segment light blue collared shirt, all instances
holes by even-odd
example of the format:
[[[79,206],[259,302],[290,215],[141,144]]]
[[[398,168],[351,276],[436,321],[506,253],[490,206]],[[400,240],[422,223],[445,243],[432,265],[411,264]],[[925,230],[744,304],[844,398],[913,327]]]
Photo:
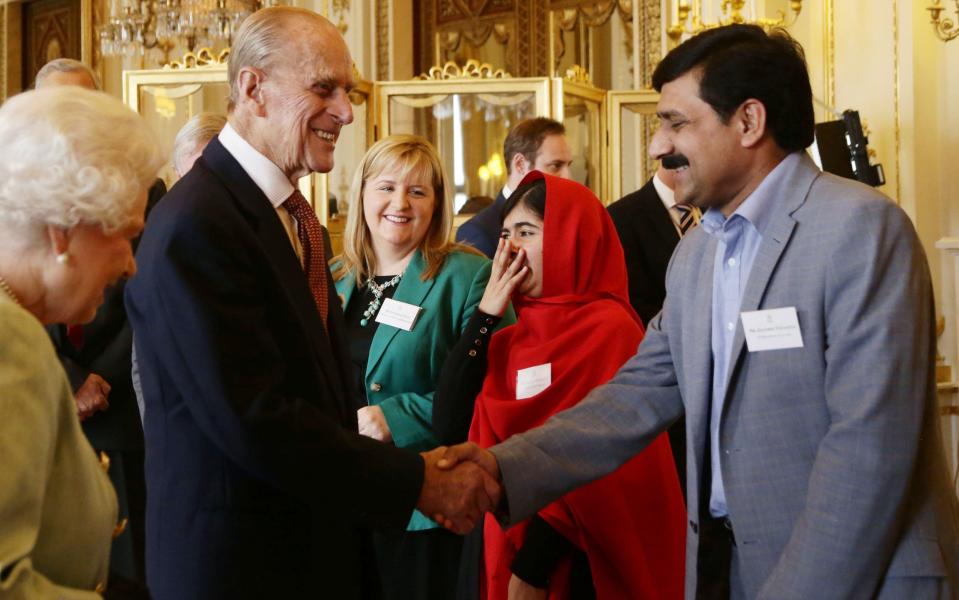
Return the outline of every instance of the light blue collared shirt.
[[[727,516],[728,512],[721,468],[721,455],[719,435],[721,417],[727,389],[726,383],[731,360],[732,345],[737,328],[741,327],[739,316],[741,302],[753,264],[775,205],[782,195],[782,186],[788,174],[797,168],[801,157],[800,153],[792,153],[780,162],[728,219],[717,209],[711,208],[702,216],[701,225],[706,233],[717,239],[713,279],[711,326],[713,369],[712,397],[710,419],[710,448],[712,479],[709,507],[710,514],[715,517]]]

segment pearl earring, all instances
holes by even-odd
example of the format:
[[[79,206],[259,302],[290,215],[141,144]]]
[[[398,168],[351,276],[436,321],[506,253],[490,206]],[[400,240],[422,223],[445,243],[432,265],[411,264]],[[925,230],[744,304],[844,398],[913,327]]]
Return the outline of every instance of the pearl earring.
[[[56,256],[56,260],[58,264],[64,265],[68,263],[71,255],[67,252],[63,252]]]

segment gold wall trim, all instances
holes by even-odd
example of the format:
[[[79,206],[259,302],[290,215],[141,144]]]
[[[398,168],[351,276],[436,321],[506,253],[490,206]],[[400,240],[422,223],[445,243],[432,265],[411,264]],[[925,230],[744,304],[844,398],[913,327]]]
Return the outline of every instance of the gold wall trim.
[[[641,53],[645,57],[644,64],[635,68],[640,68],[640,76],[641,88],[651,88],[652,75],[662,56],[663,39],[662,41],[661,26],[663,17],[662,12],[663,5],[657,0],[643,0],[641,23],[643,24],[643,29],[640,35]]]
[[[892,4],[893,20],[893,58],[894,112],[895,124],[894,123],[895,140],[896,202],[901,204],[901,125],[900,102],[900,75],[899,71],[900,65],[899,50],[900,34],[898,0],[893,0]]]
[[[80,26],[81,62],[92,67],[93,63],[93,50],[95,33],[94,29],[93,8],[93,0],[81,0],[80,7]]]
[[[195,52],[186,52],[181,60],[177,61],[171,61],[162,67],[166,69],[192,69],[226,65],[230,52],[230,48],[226,48],[215,54],[211,48],[205,47]]]
[[[824,72],[824,91],[826,96],[825,101],[829,107],[835,107],[836,103],[835,72],[835,21],[834,0],[824,0],[823,11],[824,9],[824,38],[826,45]]]
[[[442,67],[438,66],[431,67],[428,72],[418,76],[414,79],[421,80],[477,79],[499,79],[511,77],[510,74],[502,69],[495,68],[489,64],[480,62],[474,59],[469,59],[462,68],[453,61],[447,61]]]
[[[377,34],[376,49],[377,65],[376,67],[377,79],[385,81],[390,79],[390,45],[389,0],[376,0],[376,28]]]
[[[5,102],[7,96],[8,60],[8,56],[7,52],[8,46],[8,6],[9,2],[4,2],[2,13],[2,32],[0,32],[0,64],[2,64],[2,72],[0,72],[0,103]]]

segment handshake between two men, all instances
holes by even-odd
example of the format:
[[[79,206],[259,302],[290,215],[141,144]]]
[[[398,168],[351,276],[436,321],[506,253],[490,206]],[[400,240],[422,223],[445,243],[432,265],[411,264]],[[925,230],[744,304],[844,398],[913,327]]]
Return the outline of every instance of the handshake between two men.
[[[464,535],[473,529],[484,513],[494,511],[500,503],[503,492],[498,464],[493,454],[473,443],[466,443],[451,447],[442,446],[428,452],[420,453],[425,462],[424,480],[416,508],[444,527],[458,534]]]

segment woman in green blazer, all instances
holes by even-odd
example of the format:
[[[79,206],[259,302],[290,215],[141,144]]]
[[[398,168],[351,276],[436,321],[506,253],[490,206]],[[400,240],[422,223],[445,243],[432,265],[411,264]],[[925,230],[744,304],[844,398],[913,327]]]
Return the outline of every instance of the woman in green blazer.
[[[401,447],[424,452],[438,446],[431,427],[433,393],[447,355],[460,337],[480,301],[490,275],[490,261],[470,247],[450,242],[453,214],[448,183],[435,149],[422,137],[398,134],[379,141],[366,153],[354,179],[342,253],[333,263],[334,279],[343,304],[356,376],[354,384],[358,401],[358,426],[361,434]],[[463,538],[444,530],[420,512],[414,512],[406,532],[374,532],[376,564],[384,598],[454,598]]]

